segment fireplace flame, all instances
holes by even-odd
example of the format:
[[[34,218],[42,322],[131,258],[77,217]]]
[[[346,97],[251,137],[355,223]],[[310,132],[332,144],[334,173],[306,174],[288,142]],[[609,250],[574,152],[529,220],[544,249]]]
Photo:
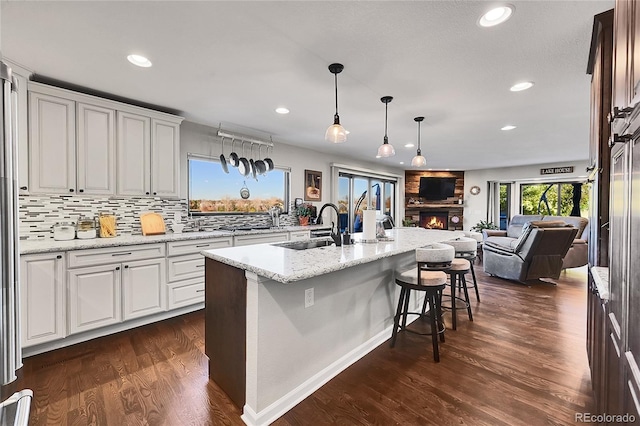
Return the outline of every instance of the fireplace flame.
[[[445,228],[445,224],[441,220],[434,216],[433,216],[428,220],[427,220],[425,224],[425,228],[430,229],[443,229]]]

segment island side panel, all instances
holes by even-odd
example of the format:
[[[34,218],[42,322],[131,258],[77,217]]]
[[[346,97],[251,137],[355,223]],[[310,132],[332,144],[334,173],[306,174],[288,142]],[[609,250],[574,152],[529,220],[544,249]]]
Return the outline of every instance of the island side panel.
[[[246,374],[246,299],[247,291],[245,271],[208,258],[205,258],[205,352],[209,359],[209,378],[214,381],[223,389],[234,403],[241,409],[245,404]]]

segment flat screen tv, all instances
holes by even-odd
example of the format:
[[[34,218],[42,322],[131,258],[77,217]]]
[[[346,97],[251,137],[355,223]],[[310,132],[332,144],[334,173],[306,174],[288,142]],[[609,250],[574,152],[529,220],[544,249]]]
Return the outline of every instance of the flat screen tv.
[[[455,188],[456,178],[452,177],[421,177],[419,185],[419,196],[427,200],[444,200],[454,196]]]

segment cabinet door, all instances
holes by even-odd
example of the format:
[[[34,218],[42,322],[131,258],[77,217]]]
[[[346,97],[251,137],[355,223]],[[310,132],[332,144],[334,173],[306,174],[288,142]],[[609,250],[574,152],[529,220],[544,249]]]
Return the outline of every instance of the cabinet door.
[[[637,415],[640,410],[639,403],[640,395],[640,276],[635,269],[640,263],[640,205],[638,205],[640,198],[640,139],[635,139],[631,145],[631,161],[630,170],[631,174],[630,185],[632,203],[630,207],[628,264],[632,270],[628,277],[629,291],[627,322],[628,326],[627,337],[627,350],[625,357],[627,376],[627,385],[624,410]]]
[[[629,25],[631,8],[629,0],[616,0],[614,12],[614,47],[613,76],[612,107],[624,108],[628,106],[630,94],[629,87]]]
[[[627,219],[628,209],[629,183],[628,160],[629,144],[623,144],[612,154],[611,173],[610,221],[611,225],[610,251],[611,255],[610,264],[609,302],[607,309],[607,348],[606,353],[607,365],[608,401],[607,414],[617,414],[622,413],[623,381],[624,375],[622,357],[624,353],[626,339],[625,312],[625,303],[628,293],[626,247],[628,243],[628,224]]]
[[[27,88],[28,74],[25,69],[24,76],[17,73],[22,71],[15,68],[13,64],[11,66],[13,74],[17,81],[18,88],[17,92],[18,96],[17,103],[16,125],[17,144],[18,150],[17,159],[18,174],[17,172],[19,191],[20,194],[27,194],[29,183],[29,159],[28,154],[29,150],[28,143],[28,93]]]
[[[152,176],[152,195],[167,197],[178,197],[180,192],[180,142],[179,125],[170,122],[154,119],[152,121],[152,162],[151,166]]]
[[[145,316],[157,312],[166,310],[166,263],[164,258],[130,262],[123,264],[123,308],[124,320]]]
[[[65,194],[75,193],[76,185],[75,134],[75,102],[67,99],[42,94],[35,92],[29,92],[29,147],[31,193]]]
[[[121,264],[112,264],[102,266],[82,268],[68,271],[69,293],[69,320],[70,334],[77,333],[121,322]]]
[[[64,338],[66,333],[65,324],[65,300],[64,261],[62,254],[58,253],[48,253],[35,255],[21,256],[20,285],[22,347],[26,347],[58,339]]]
[[[77,146],[77,192],[83,193],[111,195],[115,194],[116,179],[115,114],[115,110],[78,102],[77,107],[78,141]]]
[[[633,100],[633,104],[636,104],[640,99],[640,4],[635,1],[631,4],[632,14],[632,20],[630,35],[632,40],[631,43],[632,49],[630,54],[631,56],[630,60],[631,64],[631,80],[630,82],[632,91],[631,96]]]
[[[151,169],[150,165],[151,155],[150,118],[125,112],[117,112],[118,121],[117,132],[117,194],[122,195],[150,195],[151,187],[150,177]]]

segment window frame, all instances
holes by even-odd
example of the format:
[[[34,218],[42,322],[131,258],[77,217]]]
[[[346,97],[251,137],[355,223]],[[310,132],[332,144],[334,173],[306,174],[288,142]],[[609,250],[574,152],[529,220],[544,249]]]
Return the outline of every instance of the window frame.
[[[208,212],[193,212],[190,210],[191,192],[191,164],[190,160],[195,159],[193,160],[207,161],[215,163],[221,168],[221,163],[219,157],[213,157],[201,154],[189,153],[187,155],[187,209],[189,216],[224,216],[235,215],[239,216],[256,215],[264,215],[268,216],[270,212],[220,212],[216,211]],[[287,167],[275,165],[274,170],[282,171],[284,174],[284,203],[282,214],[289,214],[291,197],[291,169]],[[229,171],[230,173],[235,169],[229,165]]]

